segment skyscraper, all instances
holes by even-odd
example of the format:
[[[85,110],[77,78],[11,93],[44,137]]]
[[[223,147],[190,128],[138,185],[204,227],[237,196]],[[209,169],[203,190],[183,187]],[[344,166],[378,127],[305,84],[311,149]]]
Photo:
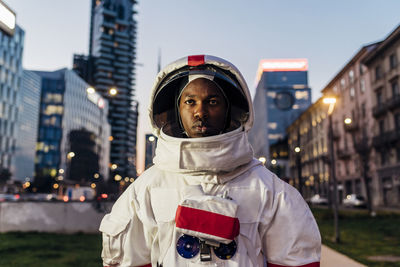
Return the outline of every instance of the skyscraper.
[[[270,60],[262,60],[259,65],[257,76],[258,82],[254,99],[255,119],[254,126],[249,135],[250,141],[253,145],[255,156],[268,158],[268,160],[272,159],[272,167],[278,167],[280,158],[287,160],[288,155],[287,150],[287,139],[286,128],[305,110],[311,105],[311,90],[308,86],[308,79],[307,75],[308,63],[306,59],[272,59]],[[281,172],[281,176],[285,176]]]
[[[0,89],[0,171],[15,172],[11,169],[16,145],[19,94],[23,71],[22,66],[22,62],[24,38],[24,31],[16,25],[15,13],[10,9],[0,0]]]
[[[51,185],[60,182],[86,184],[100,177],[107,179],[108,171],[110,126],[107,121],[107,113],[108,103],[83,80],[73,71],[65,69],[52,72],[35,71],[42,79],[41,94],[41,103],[35,172],[36,170],[35,185],[40,191],[48,191]]]
[[[136,57],[136,21],[134,17],[136,0],[92,0],[90,30],[89,54],[87,58],[75,54],[74,61],[74,69],[104,97],[109,100],[109,108],[108,119],[111,125],[111,142],[110,163],[117,168],[113,169],[112,176],[136,178],[136,134],[138,114],[138,103],[135,99],[135,92],[134,88],[135,82],[135,65],[134,61]]]
[[[41,80],[40,76],[31,71],[24,70],[23,72],[22,81],[19,94],[19,103],[17,126],[18,131],[16,145],[15,157],[13,161],[13,171],[14,177],[18,180],[24,180],[31,181],[34,175],[35,158],[37,138],[40,103],[41,87]]]

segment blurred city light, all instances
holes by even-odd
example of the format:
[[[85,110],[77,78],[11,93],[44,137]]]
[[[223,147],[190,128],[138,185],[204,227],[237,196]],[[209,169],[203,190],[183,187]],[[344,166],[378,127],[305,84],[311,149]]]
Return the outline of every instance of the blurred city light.
[[[294,151],[297,153],[299,153],[301,151],[300,147],[295,147]]]
[[[263,165],[265,164],[266,160],[266,158],[264,157],[259,157],[259,161],[261,161]]]
[[[67,158],[70,159],[74,157],[75,155],[75,153],[74,152],[70,152],[67,154]]]
[[[88,87],[87,89],[87,93],[90,94],[92,94],[96,92],[94,88],[92,87]]]
[[[350,118],[345,118],[344,123],[347,124],[347,125],[352,123],[352,119]]]
[[[277,164],[277,162],[274,158],[273,160],[272,158],[271,163],[273,165]]]
[[[118,92],[116,88],[112,88],[109,90],[109,94],[112,96],[115,96]]]

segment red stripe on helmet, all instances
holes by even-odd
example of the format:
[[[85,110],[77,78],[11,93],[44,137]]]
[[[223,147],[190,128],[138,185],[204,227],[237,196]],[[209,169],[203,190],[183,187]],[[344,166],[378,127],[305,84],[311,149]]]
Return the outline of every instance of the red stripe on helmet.
[[[188,65],[191,66],[196,66],[201,65],[205,63],[204,55],[191,55],[193,56],[188,56]]]
[[[320,267],[320,262],[314,262],[312,263],[311,263],[303,265],[292,266],[293,267]],[[270,263],[268,261],[268,267],[291,267],[291,266],[285,265],[281,265]]]
[[[176,227],[180,228],[199,232],[223,238],[227,239],[232,240],[239,235],[240,225],[238,218],[231,217],[207,211],[203,210],[196,209],[179,205],[176,212]]]

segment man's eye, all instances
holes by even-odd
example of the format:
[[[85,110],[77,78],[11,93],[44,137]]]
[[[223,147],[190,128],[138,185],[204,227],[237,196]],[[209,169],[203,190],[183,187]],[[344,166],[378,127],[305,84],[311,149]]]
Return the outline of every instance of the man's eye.
[[[191,99],[188,99],[187,101],[186,99],[184,103],[190,105],[191,105],[195,102]]]
[[[209,102],[210,105],[214,105],[218,104],[218,101],[214,99],[210,99]]]

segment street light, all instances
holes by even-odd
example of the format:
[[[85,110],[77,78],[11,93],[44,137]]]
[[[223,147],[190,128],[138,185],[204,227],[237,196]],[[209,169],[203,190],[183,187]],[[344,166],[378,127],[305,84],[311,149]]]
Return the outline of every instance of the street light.
[[[70,152],[67,154],[67,158],[70,159],[74,157],[75,157],[75,153],[74,152]]]
[[[264,164],[265,166],[266,158],[262,156],[263,157],[259,157],[259,161],[262,162],[263,166]]]
[[[109,93],[111,96],[115,96],[118,92],[116,88],[110,88]]]
[[[336,101],[336,97],[327,97],[323,98],[323,104],[329,104],[328,114],[329,124],[329,141],[330,163],[330,168],[331,176],[330,174],[333,184],[333,198],[332,196],[333,203],[334,225],[334,229],[335,233],[334,240],[335,244],[340,242],[340,237],[338,221],[338,212],[337,189],[337,184],[335,172],[335,162],[334,153],[333,134],[332,115],[335,105]]]
[[[298,180],[298,188],[301,195],[303,196],[303,190],[302,173],[301,158],[300,151],[301,153],[301,148],[298,146],[297,145],[294,149],[296,157],[297,172]],[[301,136],[298,136],[298,141],[300,137]]]

